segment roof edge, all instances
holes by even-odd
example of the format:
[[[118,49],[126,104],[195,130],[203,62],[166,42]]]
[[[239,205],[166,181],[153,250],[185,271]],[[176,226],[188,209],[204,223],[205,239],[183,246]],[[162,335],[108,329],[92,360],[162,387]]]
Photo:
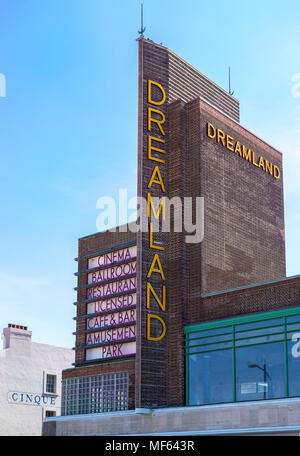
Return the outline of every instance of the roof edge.
[[[299,279],[300,281],[300,274],[298,275],[288,277],[284,277],[272,280],[259,283],[252,284],[234,288],[210,293],[201,294],[201,298],[204,298],[216,296],[224,294],[246,290],[263,286],[279,284],[280,283],[289,281],[295,279]]]

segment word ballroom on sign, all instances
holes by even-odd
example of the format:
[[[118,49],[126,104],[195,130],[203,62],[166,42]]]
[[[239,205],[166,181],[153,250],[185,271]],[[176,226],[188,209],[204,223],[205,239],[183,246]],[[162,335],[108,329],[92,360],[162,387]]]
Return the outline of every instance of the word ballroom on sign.
[[[131,262],[118,265],[97,271],[89,274],[88,277],[88,284],[99,283],[120,278],[136,274],[136,260]]]

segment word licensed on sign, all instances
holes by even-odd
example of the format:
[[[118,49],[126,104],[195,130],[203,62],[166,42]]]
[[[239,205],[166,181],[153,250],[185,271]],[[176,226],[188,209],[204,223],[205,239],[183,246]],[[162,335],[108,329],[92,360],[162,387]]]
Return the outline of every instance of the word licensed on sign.
[[[99,301],[88,303],[88,309],[87,313],[90,314],[120,310],[124,308],[136,306],[136,293],[129,293],[124,295],[108,298]]]

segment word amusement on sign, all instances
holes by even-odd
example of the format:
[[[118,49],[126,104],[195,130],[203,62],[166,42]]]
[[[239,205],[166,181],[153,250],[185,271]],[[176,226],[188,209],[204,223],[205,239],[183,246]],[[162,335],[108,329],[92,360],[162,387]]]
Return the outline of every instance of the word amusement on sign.
[[[162,177],[161,169],[165,168],[165,156],[166,152],[163,148],[165,144],[165,135],[164,124],[166,119],[164,113],[156,107],[161,106],[166,102],[166,94],[164,88],[157,82],[148,79],[148,105],[147,122],[149,135],[147,141],[147,159],[153,163],[153,171],[147,187],[147,196],[148,208],[147,212],[149,225],[149,247],[153,252],[153,256],[150,267],[147,274],[146,291],[146,304],[147,310],[150,309],[150,297],[152,296],[162,312],[166,312],[166,296],[165,275],[163,270],[160,256],[165,249],[162,245],[158,245],[153,239],[153,225],[151,222],[151,214],[159,221],[160,214],[162,214],[162,219],[165,220],[165,197],[162,196],[165,194],[165,186]],[[166,336],[166,327],[165,320],[158,315],[154,314],[152,308],[150,313],[147,314],[146,330],[147,340],[157,342],[161,341]],[[155,185],[159,193],[161,198],[159,207],[156,212],[154,208],[151,191]],[[151,322],[155,320],[160,322],[161,328],[161,334],[155,337],[151,334]],[[162,282],[161,290],[154,289],[151,283],[152,274],[158,274]],[[153,86],[156,91],[160,93],[160,99],[153,100],[152,91]],[[161,137],[155,136],[158,133]]]
[[[125,341],[129,339],[134,339],[136,336],[136,325],[131,325],[133,326],[128,326],[116,328],[111,328],[107,330],[101,331],[94,333],[88,334],[86,341],[87,345],[93,345],[103,343],[116,342]]]
[[[255,151],[250,149],[246,147],[238,141],[235,141],[233,137],[225,133],[220,129],[215,127],[212,123],[208,122],[207,125],[207,136],[211,139],[215,139],[219,143],[223,145],[226,149],[233,152],[237,154],[242,158],[263,171],[278,180],[281,176],[280,168],[276,165],[270,162],[262,156],[256,158]]]

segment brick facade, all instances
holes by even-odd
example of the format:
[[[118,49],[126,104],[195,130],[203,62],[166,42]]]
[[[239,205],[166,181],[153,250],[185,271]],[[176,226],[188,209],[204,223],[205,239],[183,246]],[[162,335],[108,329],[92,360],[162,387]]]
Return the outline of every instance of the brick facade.
[[[186,325],[192,325],[198,323],[209,321],[221,320],[234,317],[290,308],[300,306],[300,276],[287,278],[272,282],[268,282],[264,284],[258,284],[247,287],[224,291],[217,294],[205,295],[198,301],[189,306],[186,317]]]
[[[156,125],[155,137],[165,140],[166,162],[160,169],[167,197],[203,197],[205,206],[204,219],[204,241],[197,244],[185,244],[185,233],[155,233],[155,241],[166,247],[160,258],[166,275],[167,300],[165,313],[155,305],[155,313],[166,320],[167,332],[163,340],[156,342],[147,340],[146,330],[147,310],[145,305],[147,274],[154,253],[149,247],[149,233],[116,232],[99,233],[79,239],[78,272],[87,271],[89,254],[137,241],[137,345],[135,358],[116,363],[103,361],[96,366],[91,362],[85,367],[79,367],[86,357],[85,348],[76,349],[76,368],[64,371],[63,378],[123,371],[130,371],[130,408],[181,406],[185,404],[184,326],[209,321],[299,305],[300,282],[298,278],[217,294],[221,291],[285,277],[285,259],[282,154],[239,124],[239,102],[169,50],[148,40],[139,39],[138,191],[138,195],[146,197],[154,164],[147,159],[148,145],[148,83],[149,79],[162,85],[166,93],[166,104],[158,107],[166,117],[164,137]],[[207,135],[208,122],[248,148],[255,151],[256,157],[262,156],[281,170],[281,178],[277,179]],[[85,288],[79,288],[77,292],[77,317],[86,315],[87,309]],[[86,318],[77,318],[76,331],[85,331]],[[87,273],[79,273],[78,288],[87,284]],[[76,335],[76,347],[85,345],[85,333]],[[160,278],[156,275],[150,280],[154,288],[161,289]],[[158,186],[153,186],[152,196],[161,196]],[[155,304],[152,297],[151,310]],[[161,329],[154,326],[154,332]]]
[[[88,260],[91,256],[95,256],[100,252],[136,242],[136,234],[132,232],[128,225],[125,232],[120,228],[113,232],[107,231],[102,233],[98,233],[79,239],[78,246],[78,266],[77,287],[83,286],[88,283],[88,273],[82,271],[87,271],[88,267]],[[135,402],[135,364],[134,357],[129,359],[115,362],[108,361],[104,361],[95,365],[94,361],[86,362],[86,349],[76,349],[75,356],[75,368],[63,371],[62,380],[73,378],[96,375],[103,375],[109,373],[129,372],[129,409],[134,408]],[[86,330],[86,318],[77,318],[87,314],[87,303],[79,301],[85,301],[87,296],[86,288],[77,289],[76,318],[76,332]],[[86,344],[85,343],[86,334],[76,334],[75,348]],[[84,363],[83,367],[80,366]]]
[[[166,237],[155,235],[165,246],[165,251],[160,255],[163,268],[166,272],[167,300],[167,334],[162,342],[154,343],[147,340],[145,319],[147,313],[145,309],[147,272],[154,252],[149,247],[149,233],[138,234],[140,273],[138,280],[139,295],[138,308],[139,345],[137,351],[136,406],[174,406],[184,404],[184,372],[183,335],[182,330],[189,320],[189,309],[199,306],[202,294],[285,277],[284,211],[283,202],[282,154],[239,125],[239,106],[237,101],[198,72],[171,51],[148,40],[141,39],[139,43],[140,62],[139,71],[139,144],[138,195],[146,197],[154,163],[147,159],[147,140],[149,133],[147,83],[152,80],[161,84],[166,93],[167,105],[157,107],[167,116],[164,126],[167,132],[166,137],[161,136],[158,128],[154,129],[154,136],[166,140],[166,166],[161,166],[166,197],[204,197],[205,211],[204,220],[205,230],[203,243],[186,245],[184,238],[185,234],[172,232]],[[262,156],[281,170],[281,178],[277,179],[228,149],[221,143],[208,138],[206,130],[208,121],[255,153],[256,158]],[[153,195],[161,196],[157,185]],[[155,313],[162,317],[162,312],[158,308]]]
[[[188,196],[190,189],[192,192],[191,196],[198,195],[200,163],[198,159],[191,162],[186,161],[187,147],[187,134],[188,128],[199,148],[199,137],[193,136],[193,123],[197,122],[190,113],[189,122],[183,106],[200,96],[236,121],[239,122],[239,102],[234,98],[187,63],[170,50],[149,40],[139,39],[139,87],[138,158],[138,195],[146,198],[149,191],[149,184],[154,167],[157,163],[148,159],[149,115],[148,109],[155,107],[167,118],[164,124],[165,136],[161,132],[157,125],[151,125],[151,135],[165,142],[165,163],[158,166],[164,183],[166,196]],[[168,271],[166,279],[167,292],[167,316],[153,301],[149,311],[145,309],[147,276],[153,256],[157,252],[149,247],[149,233],[138,233],[138,295],[137,318],[138,337],[137,352],[136,399],[136,407],[163,406],[178,401],[178,391],[173,390],[169,373],[183,368],[181,363],[176,362],[177,354],[174,358],[172,352],[179,352],[182,345],[181,333],[183,304],[186,300],[185,281],[181,283],[184,267],[182,259],[185,254],[182,235],[176,233],[168,234],[160,233],[155,236],[156,241],[165,247],[165,251],[159,253],[162,269]],[[167,324],[167,335],[158,344],[148,339],[146,333],[146,320],[148,312],[153,312]],[[166,104],[154,106],[149,103],[148,80],[154,81],[162,86],[166,94]],[[151,186],[151,197],[162,197],[160,185]],[[151,283],[155,290],[161,290],[160,277],[152,275]],[[161,99],[160,91],[153,87],[153,99],[157,101]],[[197,272],[195,278],[199,292],[201,292],[201,283]],[[189,249],[191,256],[199,259],[197,251]],[[154,323],[153,328],[158,335],[161,329],[159,325]],[[172,119],[172,113],[176,118]],[[174,102],[175,108],[171,107]]]

